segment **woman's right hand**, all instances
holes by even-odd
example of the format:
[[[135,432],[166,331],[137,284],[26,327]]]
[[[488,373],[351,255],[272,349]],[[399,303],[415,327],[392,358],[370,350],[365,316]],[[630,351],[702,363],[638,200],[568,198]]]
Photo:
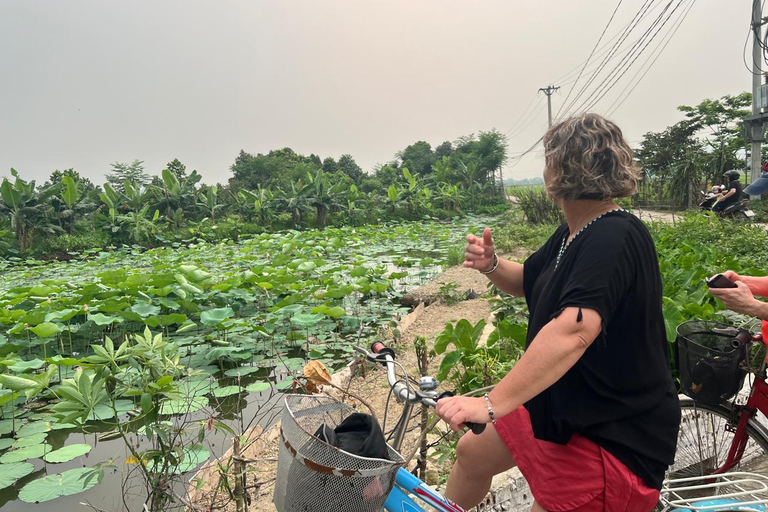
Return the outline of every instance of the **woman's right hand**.
[[[495,249],[490,228],[485,228],[481,238],[471,234],[466,236],[467,243],[465,250],[465,259],[464,266],[482,271],[486,271],[490,269],[493,263],[493,257],[495,253]]]

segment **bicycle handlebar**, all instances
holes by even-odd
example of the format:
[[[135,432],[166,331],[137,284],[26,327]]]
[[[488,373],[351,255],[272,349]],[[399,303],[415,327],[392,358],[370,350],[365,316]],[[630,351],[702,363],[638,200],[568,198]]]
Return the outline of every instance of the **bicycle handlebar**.
[[[373,354],[360,347],[354,347],[355,350],[365,356],[369,361],[379,363],[386,366],[387,376],[388,382],[393,392],[398,400],[413,403],[420,403],[432,407],[436,407],[437,401],[445,395],[445,394],[439,396],[434,393],[425,394],[413,389],[402,380],[397,378],[395,371],[395,354],[394,350],[386,346],[381,342],[374,342],[371,347]],[[477,435],[481,434],[486,428],[486,424],[469,422],[464,422],[464,425]]]

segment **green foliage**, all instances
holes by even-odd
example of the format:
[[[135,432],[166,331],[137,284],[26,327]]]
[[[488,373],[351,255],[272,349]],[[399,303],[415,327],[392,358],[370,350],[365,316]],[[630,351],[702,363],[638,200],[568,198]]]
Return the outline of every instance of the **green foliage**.
[[[454,282],[446,282],[441,285],[437,295],[438,300],[449,306],[452,306],[465,299],[458,289],[458,284]]]
[[[564,222],[564,217],[560,208],[554,204],[543,187],[529,187],[531,188],[519,189],[516,191],[518,203],[528,221],[533,224],[558,224]]]

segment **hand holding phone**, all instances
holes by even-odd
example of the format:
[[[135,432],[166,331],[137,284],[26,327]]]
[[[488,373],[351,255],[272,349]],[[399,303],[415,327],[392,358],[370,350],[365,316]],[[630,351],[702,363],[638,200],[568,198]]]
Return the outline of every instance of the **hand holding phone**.
[[[710,279],[706,280],[707,286],[711,288],[737,288],[736,283],[727,278],[723,274],[718,274]]]

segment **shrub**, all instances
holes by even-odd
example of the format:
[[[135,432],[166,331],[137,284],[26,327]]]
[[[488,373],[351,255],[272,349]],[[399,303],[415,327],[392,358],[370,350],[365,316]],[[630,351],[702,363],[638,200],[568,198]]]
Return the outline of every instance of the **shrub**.
[[[560,208],[551,201],[543,188],[521,190],[516,195],[518,202],[528,221],[533,224],[559,224],[564,221],[564,217]]]

